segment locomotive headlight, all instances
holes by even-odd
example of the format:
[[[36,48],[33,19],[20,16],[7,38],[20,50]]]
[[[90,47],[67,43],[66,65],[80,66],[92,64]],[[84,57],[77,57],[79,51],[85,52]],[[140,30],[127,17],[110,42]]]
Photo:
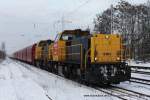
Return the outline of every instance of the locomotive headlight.
[[[117,60],[120,60],[120,57],[117,57]]]
[[[95,57],[95,61],[99,60],[97,59],[99,58]]]
[[[107,34],[105,38],[108,39],[109,37]]]

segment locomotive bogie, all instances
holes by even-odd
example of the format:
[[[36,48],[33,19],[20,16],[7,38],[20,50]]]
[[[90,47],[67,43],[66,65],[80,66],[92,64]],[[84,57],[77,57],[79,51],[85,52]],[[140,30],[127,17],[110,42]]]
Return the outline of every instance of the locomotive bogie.
[[[120,63],[106,64],[102,63],[104,64],[92,64],[91,67],[87,68],[86,75],[86,79],[89,83],[102,84],[114,84],[129,80],[131,76],[130,74],[131,70],[130,69],[126,64],[127,63]]]

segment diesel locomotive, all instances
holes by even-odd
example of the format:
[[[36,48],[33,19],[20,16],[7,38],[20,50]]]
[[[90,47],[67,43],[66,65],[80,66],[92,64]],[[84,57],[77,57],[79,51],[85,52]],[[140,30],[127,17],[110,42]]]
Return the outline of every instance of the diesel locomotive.
[[[66,30],[61,33],[57,34],[57,35],[54,41],[50,40],[43,40],[33,45],[18,51],[14,53],[13,58],[32,64],[42,69],[44,69],[50,72],[72,79],[78,79],[89,83],[100,84],[117,84],[121,82],[129,80],[131,77],[131,68],[125,63],[126,59],[123,42],[121,36],[117,34],[106,34],[96,33],[90,34],[89,31],[83,31],[79,29],[75,30]]]

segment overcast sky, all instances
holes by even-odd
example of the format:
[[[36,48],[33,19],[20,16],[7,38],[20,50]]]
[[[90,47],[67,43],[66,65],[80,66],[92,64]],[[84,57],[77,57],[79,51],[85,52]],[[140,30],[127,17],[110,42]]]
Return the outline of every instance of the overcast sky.
[[[42,39],[54,39],[55,36],[57,32],[61,32],[62,28],[62,26],[60,22],[63,17],[64,21],[64,29],[71,29],[80,28],[84,29],[88,27],[88,26],[92,27],[93,25],[93,17],[94,19],[96,14],[100,13],[106,9],[112,4],[116,4],[119,0],[89,0],[89,2],[85,3],[88,0],[0,0],[0,42],[4,41],[6,43],[7,51],[9,54],[21,48],[25,47],[34,43]],[[146,2],[148,0],[127,0],[127,1],[138,4]]]

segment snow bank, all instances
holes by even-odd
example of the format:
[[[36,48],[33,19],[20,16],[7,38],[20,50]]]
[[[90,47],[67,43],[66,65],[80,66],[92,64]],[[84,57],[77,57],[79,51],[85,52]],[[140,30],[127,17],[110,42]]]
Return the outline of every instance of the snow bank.
[[[60,77],[50,73],[43,70],[38,69],[30,65],[13,61],[9,59],[8,59],[1,64],[0,65],[0,100],[52,100],[94,100],[116,100],[119,98],[113,97],[111,96],[99,91],[82,85],[64,78]]]
[[[8,61],[4,61],[1,65],[0,63],[0,100],[49,100],[46,96],[43,89],[40,87],[33,81],[28,78],[23,77],[23,76],[22,72],[18,69],[18,66],[17,66],[12,63]]]

